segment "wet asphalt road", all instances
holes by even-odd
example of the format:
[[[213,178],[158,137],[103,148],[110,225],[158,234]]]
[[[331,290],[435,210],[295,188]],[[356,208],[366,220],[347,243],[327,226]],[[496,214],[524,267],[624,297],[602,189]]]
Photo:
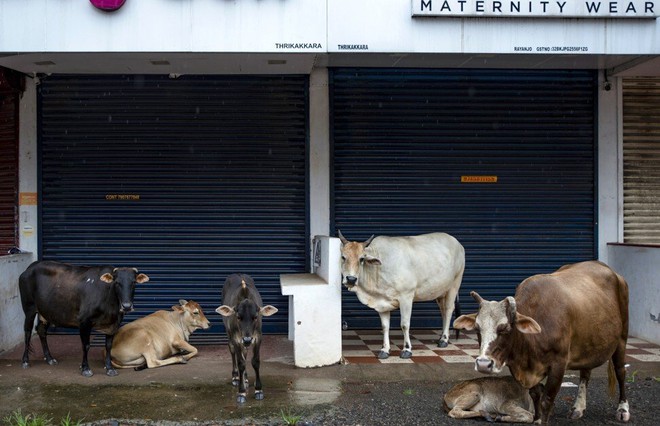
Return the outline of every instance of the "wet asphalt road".
[[[456,420],[448,417],[442,407],[442,397],[449,388],[460,381],[479,376],[469,364],[352,364],[300,370],[292,365],[291,344],[284,336],[269,336],[262,357],[262,377],[266,398],[257,402],[251,394],[247,403],[241,406],[235,402],[236,390],[230,385],[231,361],[226,347],[200,346],[200,355],[186,364],[141,371],[121,370],[118,377],[108,377],[103,374],[101,349],[94,347],[90,353],[90,363],[96,374],[90,378],[83,378],[77,370],[80,359],[80,344],[76,336],[58,337],[51,342],[51,350],[60,362],[58,366],[48,366],[40,358],[40,350],[36,349],[31,368],[25,370],[20,367],[20,349],[0,355],[0,421],[19,408],[24,413],[38,413],[57,420],[67,415],[88,425],[164,426],[177,425],[283,425],[297,418],[302,425],[485,425],[485,420]],[[660,425],[660,363],[632,362],[626,386],[631,409],[631,425]],[[556,402],[553,425],[586,425],[617,424],[614,417],[618,400],[609,398],[606,389],[606,369],[601,367],[594,370],[589,388],[587,410],[584,419],[570,422],[566,419],[578,388],[562,388]],[[578,383],[577,373],[571,372],[564,381]]]

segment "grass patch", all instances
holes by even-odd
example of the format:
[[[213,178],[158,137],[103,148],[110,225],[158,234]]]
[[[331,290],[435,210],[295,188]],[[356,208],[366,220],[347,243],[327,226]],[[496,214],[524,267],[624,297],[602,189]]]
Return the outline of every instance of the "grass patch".
[[[295,426],[302,418],[302,416],[293,414],[291,412],[289,407],[286,412],[282,408],[281,411],[281,417],[283,420],[285,425],[290,426]]]
[[[31,413],[27,414],[23,414],[21,410],[19,409],[3,419],[5,426],[54,426],[53,419],[49,418],[44,415],[35,414]],[[82,422],[73,420],[69,413],[67,416],[61,419],[58,426],[80,426]]]

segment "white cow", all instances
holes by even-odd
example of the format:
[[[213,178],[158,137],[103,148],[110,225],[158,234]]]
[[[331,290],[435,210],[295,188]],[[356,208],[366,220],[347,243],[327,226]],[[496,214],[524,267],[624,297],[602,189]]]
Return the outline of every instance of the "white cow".
[[[380,315],[383,334],[383,346],[378,357],[382,359],[388,358],[390,350],[389,331],[391,310],[399,308],[401,315],[401,326],[404,336],[404,346],[400,358],[408,358],[412,357],[412,347],[409,334],[410,321],[413,302],[436,300],[443,318],[443,333],[438,342],[440,347],[447,347],[450,322],[454,309],[454,304],[461,284],[465,263],[464,248],[455,238],[445,233],[435,233],[401,237],[373,236],[364,242],[350,242],[339,232],[339,237],[342,243],[342,282],[348,290],[356,293],[360,302],[376,310]]]

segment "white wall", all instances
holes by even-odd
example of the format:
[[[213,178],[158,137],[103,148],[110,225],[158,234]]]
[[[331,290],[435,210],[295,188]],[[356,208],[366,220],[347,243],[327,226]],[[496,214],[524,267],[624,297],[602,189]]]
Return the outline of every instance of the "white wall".
[[[37,233],[37,205],[19,205],[19,248],[26,253],[14,255],[0,255],[0,352],[11,349],[23,341],[23,328],[24,316],[21,305],[18,289],[18,277],[37,257],[38,240]],[[25,91],[20,98],[19,127],[19,193],[37,193],[37,169],[36,88],[35,81],[27,78]]]
[[[22,308],[18,288],[18,278],[31,262],[32,258],[30,254],[15,254],[17,255],[0,256],[0,353],[6,351],[10,350],[22,342],[24,337],[23,326],[25,317]]]
[[[660,19],[565,19],[548,17],[532,18],[471,18],[413,17],[411,0],[152,0],[127,1],[119,11],[110,13],[97,10],[87,1],[24,0],[0,2],[0,52],[310,52],[334,52],[346,51],[338,46],[363,45],[371,52],[416,53],[522,53],[515,47],[531,47],[531,53],[562,53],[562,51],[538,51],[537,48],[578,47],[577,51],[563,52],[574,54],[660,54]],[[441,0],[435,0],[434,5],[440,8]]]
[[[660,345],[660,285],[660,248],[656,247],[623,245],[609,245],[608,249],[609,265],[627,280],[629,288],[629,335]],[[652,319],[651,315],[655,316],[656,320]]]
[[[325,49],[326,31],[326,11],[323,3],[315,0],[242,0],[238,1],[216,0],[128,0],[121,9],[111,13],[100,11],[86,1],[21,0],[0,2],[0,51],[13,52],[237,52],[318,51]],[[281,48],[275,44],[316,43],[323,47]]]
[[[578,47],[579,51],[569,51],[573,54],[589,54],[658,53],[660,49],[660,19],[618,19],[480,18],[412,17],[411,0],[328,0],[328,52],[346,51],[338,46],[347,45],[367,45],[370,52],[441,53],[521,53],[515,47],[531,47],[531,53],[562,53],[555,51],[538,51],[537,48]],[[440,8],[443,1],[435,0],[434,6]],[[656,3],[656,9],[660,8],[660,3]]]

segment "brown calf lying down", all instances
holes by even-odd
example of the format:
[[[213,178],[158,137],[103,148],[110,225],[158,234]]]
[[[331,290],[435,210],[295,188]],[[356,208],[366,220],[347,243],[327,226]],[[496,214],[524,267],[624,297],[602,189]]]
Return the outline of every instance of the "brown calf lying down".
[[[444,407],[450,417],[459,419],[483,417],[490,421],[497,421],[517,423],[532,423],[535,411],[533,401],[527,390],[517,383],[512,376],[486,377],[469,380],[459,383],[450,389],[444,396]]]
[[[118,368],[128,368],[133,367],[137,370],[148,368],[153,368],[178,363],[185,363],[197,354],[197,349],[188,343],[189,337],[197,328],[208,329],[210,324],[198,303],[194,301],[179,300],[180,305],[173,306],[171,311],[161,310],[129,323],[121,327],[115,336],[112,348],[112,365]]]

